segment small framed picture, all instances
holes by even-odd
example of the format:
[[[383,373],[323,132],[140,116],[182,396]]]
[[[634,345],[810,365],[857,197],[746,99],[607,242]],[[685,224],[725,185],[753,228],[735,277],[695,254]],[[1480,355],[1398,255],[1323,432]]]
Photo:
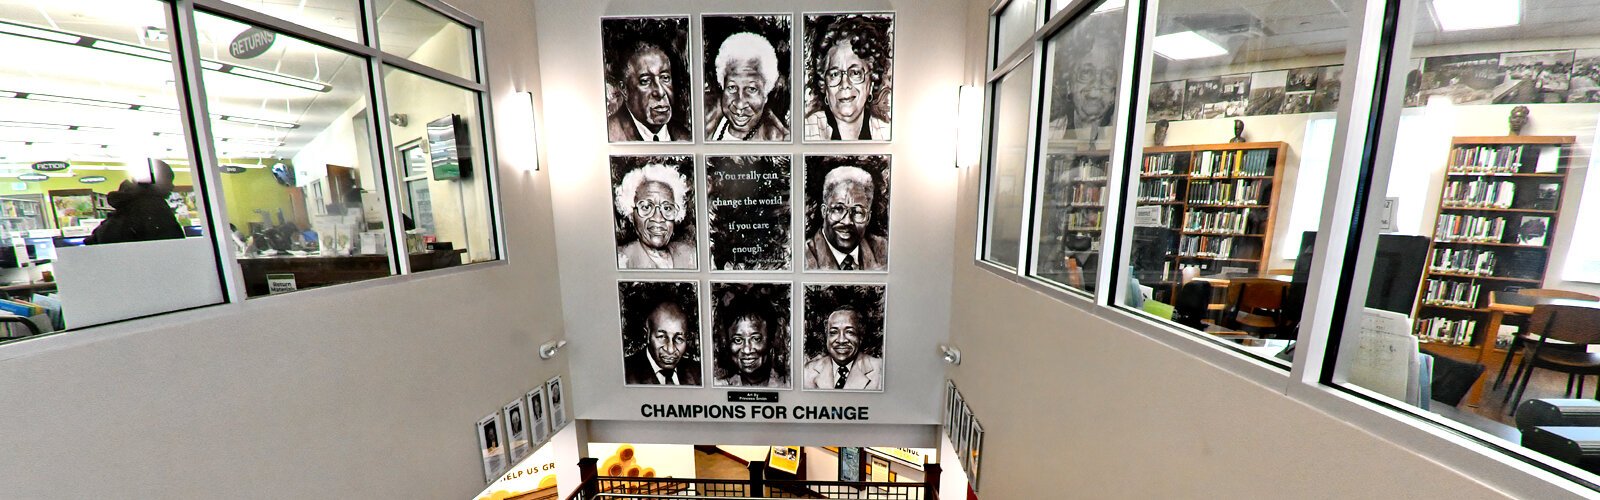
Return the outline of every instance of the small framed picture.
[[[500,437],[501,431],[497,412],[482,418],[476,423],[476,430],[486,483],[491,483],[495,481],[508,465]]]
[[[519,462],[528,455],[531,450],[528,428],[522,399],[519,398],[503,406],[502,410],[506,424],[510,456],[510,463],[514,464]]]
[[[973,420],[970,430],[969,449],[965,456],[965,468],[973,491],[978,491],[981,465],[982,446],[984,438],[984,430],[979,422]]]
[[[550,427],[552,434],[559,431],[568,422],[567,417],[567,412],[561,377],[557,376],[548,380],[544,386],[548,394],[550,405]]]
[[[544,389],[542,385],[528,392],[526,397],[532,442],[535,446],[545,441],[550,436]]]

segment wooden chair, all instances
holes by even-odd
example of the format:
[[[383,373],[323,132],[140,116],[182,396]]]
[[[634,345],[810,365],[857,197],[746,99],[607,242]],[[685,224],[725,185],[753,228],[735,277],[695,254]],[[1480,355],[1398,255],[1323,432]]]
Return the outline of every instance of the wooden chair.
[[[1230,280],[1226,296],[1225,307],[1218,325],[1263,336],[1280,336],[1289,327],[1283,314],[1290,286],[1289,282],[1267,278],[1234,278]]]
[[[1514,390],[1508,390],[1504,400],[1514,404],[1507,406],[1514,415],[1516,403],[1520,403],[1534,370],[1540,368],[1569,374],[1569,392],[1571,376],[1600,375],[1600,354],[1587,352],[1586,347],[1592,344],[1600,344],[1600,306],[1592,307],[1573,305],[1537,305],[1529,321],[1529,330],[1535,333],[1531,352],[1519,364],[1511,386]],[[1572,344],[1573,349],[1552,349],[1551,341],[1560,341]]]
[[[1513,338],[1507,349],[1505,358],[1500,369],[1493,388],[1498,390],[1502,383],[1516,354],[1526,343],[1536,341],[1537,336],[1527,331],[1523,331]],[[1593,301],[1600,301],[1600,297],[1582,293],[1556,289],[1525,289],[1517,292],[1526,296]],[[1498,332],[1487,332],[1488,335],[1496,335]],[[1569,378],[1569,387],[1572,382]],[[1581,384],[1578,391],[1581,392]]]

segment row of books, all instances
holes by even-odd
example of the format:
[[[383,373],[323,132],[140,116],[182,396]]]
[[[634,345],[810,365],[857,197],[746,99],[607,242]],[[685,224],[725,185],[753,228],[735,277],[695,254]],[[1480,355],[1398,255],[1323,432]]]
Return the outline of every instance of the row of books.
[[[1435,317],[1419,320],[1416,335],[1422,340],[1428,342],[1459,346],[1470,345],[1472,335],[1476,328],[1477,321],[1472,319],[1463,319],[1457,320]]]
[[[1137,200],[1141,202],[1172,202],[1177,200],[1177,189],[1180,183],[1178,180],[1170,178],[1160,178],[1156,179],[1141,180],[1138,188]]]
[[[1190,183],[1187,190],[1186,197],[1189,203],[1226,205],[1260,205],[1269,189],[1270,183],[1263,180],[1236,180],[1231,182],[1194,182]]]
[[[1273,165],[1271,161],[1272,150],[1259,150],[1211,151],[1203,151],[1196,154],[1195,163],[1189,173],[1191,177],[1265,176],[1273,174]]]
[[[1073,206],[1103,206],[1104,184],[1072,184],[1068,191],[1067,202]]]
[[[1177,219],[1179,210],[1176,206],[1159,207],[1159,225],[1168,228],[1173,227],[1174,223]]]
[[[1482,145],[1480,146],[1462,146],[1454,148],[1448,173],[1456,174],[1469,174],[1516,173],[1522,168],[1526,145]]]
[[[1516,191],[1516,183],[1503,180],[1494,180],[1476,179],[1468,181],[1454,180],[1445,183],[1442,201],[1442,205],[1449,207],[1469,207],[1508,208],[1512,206]]]
[[[18,316],[29,317],[46,313],[46,308],[32,302],[27,301],[20,299],[12,298],[10,299],[0,299],[0,312],[13,314]]]
[[[1430,267],[1430,271],[1480,276],[1493,276],[1497,259],[1496,252],[1489,250],[1478,250],[1443,248],[1439,248],[1434,250]]]
[[[1065,223],[1068,231],[1076,231],[1099,230],[1102,225],[1104,215],[1104,211],[1073,211],[1066,214]]]
[[[1177,253],[1182,256],[1191,257],[1203,257],[1224,259],[1235,258],[1255,258],[1252,256],[1245,256],[1243,250],[1236,255],[1235,250],[1242,250],[1243,245],[1237,244],[1237,238],[1229,236],[1184,236],[1180,238]]]
[[[1180,168],[1179,161],[1180,157],[1187,156],[1187,153],[1162,153],[1156,154],[1146,155],[1141,166],[1141,175],[1174,175]]]
[[[1506,219],[1502,217],[1490,217],[1470,215],[1441,214],[1438,218],[1435,234],[1435,240],[1445,242],[1499,242],[1503,240],[1506,227]]]
[[[1183,231],[1230,234],[1258,234],[1259,226],[1265,221],[1251,220],[1251,209],[1247,208],[1237,212],[1231,211],[1185,211]]]
[[[1464,281],[1429,279],[1424,289],[1423,304],[1458,307],[1467,308],[1476,308],[1481,290],[1481,284],[1471,281]]]

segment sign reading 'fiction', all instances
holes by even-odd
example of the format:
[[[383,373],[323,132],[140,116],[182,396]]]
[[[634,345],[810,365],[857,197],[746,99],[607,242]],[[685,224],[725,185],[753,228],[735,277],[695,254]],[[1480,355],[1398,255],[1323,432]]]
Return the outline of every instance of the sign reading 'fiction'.
[[[229,45],[229,51],[231,56],[236,59],[250,59],[261,55],[271,48],[275,41],[276,33],[257,27],[252,27],[240,33]]]
[[[641,416],[648,419],[700,419],[723,420],[801,420],[824,421],[869,421],[869,406],[795,405],[791,406],[750,404],[683,404],[646,403],[640,406]]]
[[[70,167],[70,163],[63,161],[43,161],[32,164],[32,169],[40,171],[58,171],[65,170]]]

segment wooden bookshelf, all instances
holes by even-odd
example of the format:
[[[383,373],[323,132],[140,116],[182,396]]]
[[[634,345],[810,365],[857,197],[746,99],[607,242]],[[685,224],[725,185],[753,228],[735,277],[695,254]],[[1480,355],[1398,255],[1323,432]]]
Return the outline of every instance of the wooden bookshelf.
[[[1141,283],[1156,290],[1156,299],[1170,303],[1180,280],[1182,266],[1199,266],[1202,275],[1220,272],[1224,267],[1244,268],[1253,273],[1264,272],[1271,257],[1272,238],[1288,144],[1281,142],[1248,142],[1176,146],[1146,147],[1138,168],[1139,188],[1135,194],[1138,210],[1160,210],[1159,224],[1148,224],[1148,215],[1139,219],[1147,222],[1136,228],[1136,242],[1143,245],[1165,244],[1159,259],[1135,259]],[[1142,232],[1166,233],[1160,237],[1152,234],[1150,239],[1164,242],[1139,241]],[[1227,242],[1230,251],[1225,253],[1216,251],[1213,242]],[[1135,255],[1151,255],[1136,249]]]
[[[1085,268],[1088,261],[1097,260],[1104,226],[1107,177],[1109,171],[1110,151],[1101,149],[1081,150],[1057,144],[1047,152],[1039,181],[1046,200],[1038,219],[1042,230],[1039,241],[1038,275],[1062,284],[1092,292],[1094,284],[1094,270]],[[1072,248],[1085,242],[1090,242],[1085,248]]]
[[[1443,345],[1453,348],[1432,350],[1461,361],[1478,362],[1484,345],[1495,342],[1496,332],[1489,332],[1487,303],[1490,292],[1542,286],[1550,264],[1551,248],[1555,240],[1574,140],[1574,136],[1470,136],[1454,138],[1447,158],[1426,265],[1413,313],[1416,334],[1432,349]]]

